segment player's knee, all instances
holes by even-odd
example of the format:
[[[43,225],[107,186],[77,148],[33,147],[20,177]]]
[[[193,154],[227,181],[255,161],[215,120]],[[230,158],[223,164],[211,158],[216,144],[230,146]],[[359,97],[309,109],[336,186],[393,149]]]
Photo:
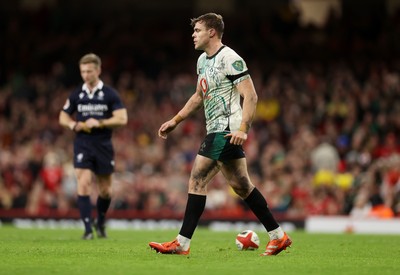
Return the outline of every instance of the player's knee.
[[[107,199],[111,198],[112,194],[111,189],[110,187],[100,187],[99,190],[99,196],[105,199]]]
[[[245,189],[241,188],[233,188],[234,192],[240,197],[243,199],[245,199],[250,193],[251,192],[250,189],[246,188]]]
[[[254,187],[253,185],[247,177],[240,177],[237,182],[233,183],[231,183],[231,186],[236,194],[239,196],[244,199],[245,198],[250,194]]]
[[[78,181],[78,189],[79,193],[88,194],[90,193],[91,187],[91,183],[88,181]]]

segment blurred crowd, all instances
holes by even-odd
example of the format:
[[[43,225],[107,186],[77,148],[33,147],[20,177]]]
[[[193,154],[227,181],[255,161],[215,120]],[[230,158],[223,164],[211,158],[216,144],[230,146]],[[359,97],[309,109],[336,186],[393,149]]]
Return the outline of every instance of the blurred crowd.
[[[31,214],[44,213],[50,209],[65,212],[76,207],[76,183],[72,163],[72,132],[58,126],[58,115],[71,90],[80,83],[78,59],[91,50],[103,58],[102,80],[118,90],[128,110],[129,119],[128,126],[116,130],[113,138],[116,154],[116,171],[114,177],[112,210],[139,210],[150,214],[165,211],[183,212],[186,202],[188,177],[194,157],[205,134],[202,110],[183,123],[165,141],[156,136],[159,126],[179,110],[194,91],[196,83],[195,64],[199,53],[193,50],[189,17],[139,20],[128,14],[122,14],[113,21],[73,19],[61,16],[58,10],[42,10],[10,15],[1,30],[3,59],[0,93],[0,209],[24,209]],[[349,215],[359,218],[370,216],[388,218],[400,215],[400,36],[400,15],[396,14],[357,24],[345,17],[331,16],[324,27],[300,26],[295,11],[281,10],[274,17],[259,19],[244,14],[240,21],[227,17],[224,42],[238,51],[247,62],[259,97],[257,114],[245,146],[249,169],[253,182],[265,196],[271,209],[290,218],[297,218],[309,215]],[[206,210],[247,211],[246,207],[232,191],[222,176],[218,175],[209,186]]]

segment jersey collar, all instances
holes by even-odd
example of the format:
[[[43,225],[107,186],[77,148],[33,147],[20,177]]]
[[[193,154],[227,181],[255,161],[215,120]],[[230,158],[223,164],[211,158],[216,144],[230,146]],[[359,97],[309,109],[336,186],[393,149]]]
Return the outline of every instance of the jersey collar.
[[[225,45],[222,45],[218,50],[216,53],[211,56],[206,56],[207,59],[211,59],[215,57],[218,53],[222,51],[223,48],[225,48]]]
[[[101,80],[100,80],[96,86],[93,90],[95,92],[91,93],[91,92],[87,85],[86,84],[85,82],[82,86],[82,90],[86,92],[89,96],[92,95],[103,88],[104,84]]]

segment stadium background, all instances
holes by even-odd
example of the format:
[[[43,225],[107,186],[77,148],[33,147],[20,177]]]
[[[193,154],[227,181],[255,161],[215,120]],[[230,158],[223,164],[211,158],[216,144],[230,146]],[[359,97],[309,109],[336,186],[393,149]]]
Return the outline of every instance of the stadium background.
[[[373,216],[388,218],[400,215],[400,159],[399,155],[400,97],[400,1],[349,0],[245,1],[155,1],[116,0],[98,5],[98,1],[22,0],[0,2],[0,219],[5,222],[17,217],[46,218],[78,218],[75,203],[75,181],[71,164],[73,134],[58,126],[58,114],[71,89],[80,83],[77,60],[86,52],[96,52],[103,60],[102,79],[118,89],[129,112],[129,125],[115,131],[116,169],[111,218],[144,219],[181,218],[186,202],[187,181],[192,162],[204,133],[203,116],[201,112],[185,122],[165,141],[158,138],[156,133],[160,124],[178,111],[193,91],[196,82],[195,65],[199,52],[194,51],[191,36],[190,18],[211,10],[224,15],[226,27],[223,41],[247,60],[259,97],[257,116],[245,147],[252,179],[264,195],[279,220],[303,221],[306,216],[315,215],[364,217]],[[254,220],[219,175],[210,185],[204,220]]]

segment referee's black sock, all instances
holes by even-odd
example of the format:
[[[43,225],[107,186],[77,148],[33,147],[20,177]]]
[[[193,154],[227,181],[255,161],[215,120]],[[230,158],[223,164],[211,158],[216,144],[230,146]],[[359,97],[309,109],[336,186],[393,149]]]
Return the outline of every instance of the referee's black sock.
[[[204,195],[191,194],[189,192],[188,196],[188,199],[185,212],[184,217],[183,223],[181,228],[179,234],[189,239],[191,239],[198,224],[198,222],[205,208],[206,200],[206,196]]]
[[[90,233],[88,232],[92,232],[91,223],[91,206],[90,197],[88,196],[78,196],[77,204],[80,212],[80,215],[85,227],[85,232]]]
[[[103,198],[99,196],[97,199],[97,205],[96,203],[97,209],[97,214],[98,212],[97,220],[97,224],[100,226],[104,226],[106,213],[109,208],[111,202],[111,198]]]
[[[279,226],[269,209],[266,201],[262,194],[261,194],[257,188],[254,188],[253,190],[245,200],[244,198],[244,200],[252,211],[256,216],[262,224],[263,224],[267,231],[271,231],[279,227]]]

